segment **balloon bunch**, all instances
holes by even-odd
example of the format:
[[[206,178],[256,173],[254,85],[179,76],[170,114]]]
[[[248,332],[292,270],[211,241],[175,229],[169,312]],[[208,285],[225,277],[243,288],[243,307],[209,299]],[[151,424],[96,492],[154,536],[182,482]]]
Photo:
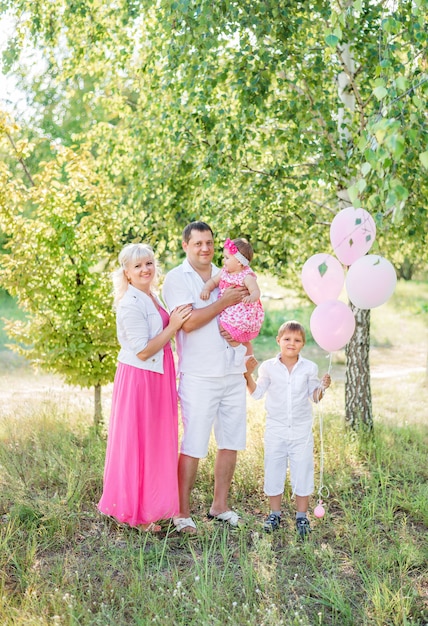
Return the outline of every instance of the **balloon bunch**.
[[[344,347],[352,337],[355,331],[355,317],[350,307],[337,299],[341,293],[345,282],[348,297],[354,306],[360,309],[370,309],[382,305],[392,294],[396,284],[396,273],[391,263],[379,255],[366,255],[375,241],[376,229],[374,221],[368,212],[361,208],[349,207],[339,212],[333,219],[330,229],[330,240],[336,256],[324,253],[315,254],[306,261],[302,269],[301,278],[304,289],[311,300],[317,305],[310,318],[310,326],[313,338],[319,346],[330,353],[330,368],[331,366],[331,353]],[[319,422],[320,428],[320,482],[318,503],[314,510],[315,517],[322,518],[325,513],[322,497],[327,498],[329,493],[323,483],[323,422],[321,409]],[[346,278],[343,265],[348,268]]]
[[[351,309],[347,305],[337,299],[345,285],[349,299],[355,307],[362,309],[372,309],[385,303],[393,293],[396,283],[396,273],[391,263],[379,255],[366,255],[374,242],[376,234],[375,222],[368,212],[361,208],[348,207],[339,212],[333,219],[330,229],[330,240],[336,257],[326,253],[318,253],[309,258],[303,266],[301,276],[303,286],[310,299],[317,305],[311,316],[310,323],[311,333],[320,347],[329,352],[341,349],[348,343],[355,331],[355,319]],[[343,266],[348,266],[345,283],[345,274]]]

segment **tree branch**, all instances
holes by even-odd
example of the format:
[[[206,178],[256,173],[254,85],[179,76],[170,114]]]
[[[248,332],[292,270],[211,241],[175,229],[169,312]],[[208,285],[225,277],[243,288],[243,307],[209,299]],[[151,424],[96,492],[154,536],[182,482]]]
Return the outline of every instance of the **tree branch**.
[[[315,105],[315,101],[313,97],[307,88],[303,89],[297,86],[293,81],[289,79],[290,86],[294,89],[301,95],[305,96],[310,102],[312,112],[317,119],[330,146],[333,152],[337,154],[340,158],[344,160],[346,155],[342,149],[337,146],[331,133],[328,131],[326,122],[322,116],[317,110]]]
[[[35,186],[35,184],[23,158],[18,155],[18,151],[15,143],[13,139],[13,138],[8,131],[5,131],[6,135],[8,138],[17,156],[18,160],[22,166],[32,186]]]

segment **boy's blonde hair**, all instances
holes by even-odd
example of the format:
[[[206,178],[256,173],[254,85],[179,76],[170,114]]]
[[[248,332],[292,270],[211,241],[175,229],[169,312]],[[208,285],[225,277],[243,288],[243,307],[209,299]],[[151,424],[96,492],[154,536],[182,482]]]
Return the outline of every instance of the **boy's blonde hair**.
[[[303,343],[306,344],[306,336],[304,328],[300,323],[294,320],[290,320],[283,323],[280,327],[277,336],[279,340],[285,332],[298,332],[302,335]]]

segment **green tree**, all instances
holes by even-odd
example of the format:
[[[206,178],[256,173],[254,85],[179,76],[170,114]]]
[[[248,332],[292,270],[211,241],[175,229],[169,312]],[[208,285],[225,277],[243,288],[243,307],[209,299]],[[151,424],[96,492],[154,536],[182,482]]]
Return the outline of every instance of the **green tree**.
[[[28,186],[11,177],[6,165],[2,164],[0,170],[0,227],[6,235],[6,253],[2,255],[1,283],[18,301],[20,308],[28,314],[26,321],[6,321],[6,329],[10,337],[15,340],[14,349],[42,368],[61,374],[68,383],[94,388],[95,407],[94,416],[97,426],[101,417],[101,386],[112,380],[117,349],[109,272],[113,252],[117,251],[118,215],[112,184],[95,175],[92,156],[81,151],[77,154],[67,148],[58,148],[55,159],[41,166],[38,174],[31,178]],[[31,145],[21,141],[14,146],[21,160],[31,151]]]

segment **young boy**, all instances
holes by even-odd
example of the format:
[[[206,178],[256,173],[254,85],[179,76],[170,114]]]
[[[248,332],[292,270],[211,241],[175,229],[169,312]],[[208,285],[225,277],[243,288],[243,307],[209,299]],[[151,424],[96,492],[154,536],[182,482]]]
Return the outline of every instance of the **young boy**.
[[[280,326],[276,339],[281,351],[276,357],[263,362],[260,367],[257,384],[251,376],[258,362],[253,358],[248,359],[245,376],[248,389],[254,399],[260,399],[267,393],[265,408],[267,412],[265,434],[265,471],[264,490],[269,499],[271,512],[264,522],[264,531],[269,532],[279,529],[281,516],[281,503],[288,463],[290,467],[291,481],[293,492],[296,496],[296,527],[300,537],[304,540],[311,530],[307,514],[310,496],[314,489],[313,438],[312,429],[312,410],[310,401],[318,402],[332,381],[328,373],[319,381],[317,364],[299,355],[305,343],[305,331],[301,324],[295,321],[288,321]]]

